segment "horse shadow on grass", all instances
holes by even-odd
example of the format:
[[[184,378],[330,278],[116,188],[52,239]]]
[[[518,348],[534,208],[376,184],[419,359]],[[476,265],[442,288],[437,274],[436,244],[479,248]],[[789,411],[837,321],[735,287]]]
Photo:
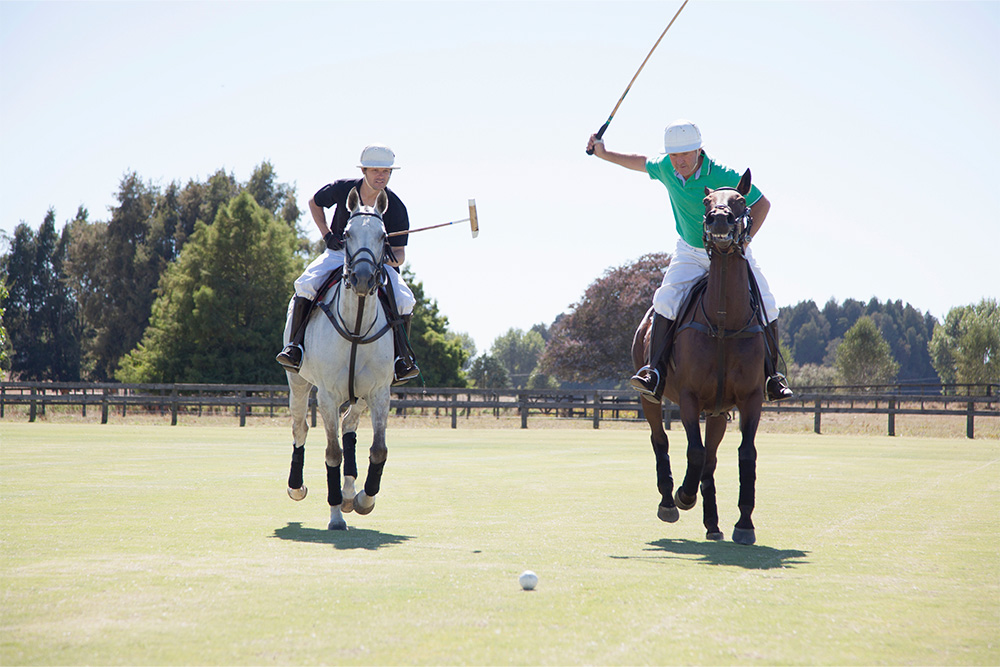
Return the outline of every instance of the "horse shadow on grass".
[[[738,567],[750,570],[763,570],[791,568],[808,563],[807,557],[809,552],[791,549],[778,549],[760,545],[748,546],[722,541],[718,542],[665,538],[648,543],[644,551],[651,555],[633,556],[610,556],[615,559],[624,559],[635,558],[648,560],[677,559],[697,561],[708,565]]]
[[[384,533],[376,530],[356,528],[341,531],[325,529],[304,527],[301,522],[290,522],[285,527],[276,529],[272,537],[279,539],[307,543],[314,543],[331,545],[340,550],[360,549],[373,551],[381,548],[405,543],[414,537]]]

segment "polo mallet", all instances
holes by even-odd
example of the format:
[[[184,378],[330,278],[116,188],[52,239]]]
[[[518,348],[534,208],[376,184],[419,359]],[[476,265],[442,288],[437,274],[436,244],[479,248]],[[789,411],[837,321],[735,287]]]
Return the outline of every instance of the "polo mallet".
[[[479,232],[479,226],[475,199],[468,199],[470,216],[463,219],[429,226],[415,229],[393,232],[386,235],[392,237],[414,233],[465,222],[470,222],[472,235],[473,239],[477,237]]]
[[[599,141],[603,136],[619,107],[644,66],[680,13],[687,4],[688,0],[684,0],[681,6],[678,10],[645,58],[615,106],[607,120],[596,133],[596,137]],[[588,148],[587,154],[592,156],[593,150]]]

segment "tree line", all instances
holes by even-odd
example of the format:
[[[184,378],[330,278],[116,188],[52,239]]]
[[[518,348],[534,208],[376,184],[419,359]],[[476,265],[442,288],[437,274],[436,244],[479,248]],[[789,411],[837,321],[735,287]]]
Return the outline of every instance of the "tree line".
[[[133,172],[123,175],[108,219],[92,221],[84,206],[57,234],[55,210],[49,210],[37,232],[25,222],[18,224],[0,257],[0,369],[8,376],[23,380],[161,382],[283,383],[285,374],[273,357],[281,347],[283,325],[294,280],[323,246],[310,243],[300,229],[295,187],[279,181],[272,165],[266,161],[258,165],[245,183],[221,169],[204,181],[194,179],[160,188]],[[425,297],[421,283],[409,272],[408,279],[420,302],[413,315],[411,339],[428,383],[445,386],[463,382],[462,367],[471,354],[463,337],[448,331],[448,321],[433,300]]]
[[[129,172],[123,176],[108,220],[93,222],[83,206],[58,234],[54,210],[49,210],[37,232],[22,221],[0,257],[0,369],[18,379],[72,381],[282,383],[285,375],[272,358],[280,347],[283,324],[294,278],[323,245],[310,243],[300,229],[295,187],[279,182],[271,163],[264,161],[245,183],[221,169],[205,180],[158,187]],[[500,388],[619,388],[631,374],[630,346],[635,327],[646,311],[671,257],[666,253],[652,253],[606,271],[592,282],[578,301],[550,323],[506,330],[480,355],[468,333],[450,331],[448,319],[407,266],[402,271],[418,299],[410,335],[426,386]],[[793,386],[903,382],[983,383],[1000,381],[1000,313],[995,298],[951,309],[943,322],[907,303],[830,299],[821,309],[812,299],[779,309],[780,348]]]

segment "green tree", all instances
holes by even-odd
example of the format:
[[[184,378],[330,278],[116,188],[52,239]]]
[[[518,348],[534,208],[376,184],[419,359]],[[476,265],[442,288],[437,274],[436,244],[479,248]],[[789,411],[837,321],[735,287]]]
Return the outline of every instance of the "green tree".
[[[426,299],[422,283],[418,281],[407,265],[402,270],[403,277],[415,295],[417,302],[412,315],[410,341],[419,366],[424,385],[434,387],[465,387],[467,383],[462,369],[469,357],[462,336],[449,331],[447,317],[440,313],[436,299]]]
[[[11,251],[0,259],[0,274],[5,277],[7,292],[3,321],[11,346],[10,371],[25,380],[73,381],[80,378],[80,339],[76,305],[65,279],[64,264],[69,238],[67,230],[60,234],[55,232],[55,212],[50,208],[37,234],[23,222],[15,228]]]
[[[8,296],[8,291],[6,285],[6,276],[0,272],[0,380],[6,379],[6,375],[10,368],[10,351],[9,340],[6,331],[6,327],[4,323],[5,306]]]
[[[564,382],[594,383],[611,380],[618,383],[632,374],[630,351],[634,332],[651,303],[653,292],[661,284],[664,270],[669,263],[669,255],[665,253],[653,253],[642,256],[634,262],[609,269],[587,288],[581,300],[571,308],[571,312],[556,319],[548,331],[548,343],[539,361],[540,370]]]
[[[507,370],[501,362],[491,355],[485,354],[477,357],[472,361],[468,376],[476,388],[487,389],[505,389],[510,387],[510,379]]]
[[[505,367],[515,388],[521,389],[527,386],[528,380],[538,364],[538,360],[545,348],[545,342],[540,333],[534,329],[527,332],[516,328],[512,328],[495,339],[490,350],[490,355]]]
[[[943,323],[935,327],[932,337],[928,346],[933,365],[943,383],[1000,383],[1000,310],[996,299],[984,299],[978,304],[952,308],[947,314]]]
[[[219,210],[212,225],[199,224],[176,262],[165,272],[148,327],[139,345],[124,357],[115,378],[127,382],[179,382],[280,383],[284,373],[272,358],[280,347],[290,285],[303,267],[294,254],[297,242],[293,230],[256,204],[251,196],[244,192]]]
[[[111,209],[111,219],[106,223],[89,223],[84,215],[71,223],[72,246],[69,252],[67,271],[79,300],[87,337],[85,349],[87,373],[96,380],[111,380],[121,357],[139,342],[148,321],[156,287],[161,274],[171,258],[172,244],[162,236],[166,230],[152,221],[159,192],[157,188],[141,180],[135,172],[123,176],[116,198],[119,204]]]
[[[859,319],[852,328],[845,333],[843,343],[837,348],[836,365],[838,375],[843,383],[855,385],[887,384],[894,381],[898,373],[899,365],[893,358],[890,346],[882,335],[871,317],[866,316]]]
[[[264,161],[255,168],[245,188],[262,208],[266,209],[294,229],[301,214],[297,206],[294,186],[277,182],[277,175],[270,161]]]

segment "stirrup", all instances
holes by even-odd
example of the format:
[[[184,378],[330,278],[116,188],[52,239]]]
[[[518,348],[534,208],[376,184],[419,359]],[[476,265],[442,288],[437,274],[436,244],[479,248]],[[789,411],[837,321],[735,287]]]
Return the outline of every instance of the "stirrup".
[[[630,380],[630,385],[645,397],[649,397],[654,402],[661,402],[663,387],[663,379],[658,369],[647,365],[641,368]]]
[[[294,343],[289,343],[275,358],[278,363],[287,370],[293,372],[298,372],[301,366],[302,359],[304,350],[302,346]]]
[[[766,389],[767,399],[770,401],[778,401],[785,400],[792,397],[794,393],[790,388],[787,382],[787,378],[782,373],[776,373],[766,380]]]
[[[394,364],[394,372],[393,385],[403,384],[419,375],[420,371],[415,363],[403,357],[396,357]]]

